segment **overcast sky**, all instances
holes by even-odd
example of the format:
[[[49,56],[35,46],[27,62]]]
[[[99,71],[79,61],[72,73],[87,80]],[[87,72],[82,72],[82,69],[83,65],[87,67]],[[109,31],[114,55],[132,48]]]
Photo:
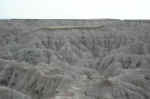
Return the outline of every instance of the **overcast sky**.
[[[78,19],[100,18],[106,18],[125,19],[150,19],[150,0],[0,0],[0,18],[32,18],[32,19],[36,18],[40,19],[42,18],[55,19],[62,19],[66,18],[73,19],[73,18]]]

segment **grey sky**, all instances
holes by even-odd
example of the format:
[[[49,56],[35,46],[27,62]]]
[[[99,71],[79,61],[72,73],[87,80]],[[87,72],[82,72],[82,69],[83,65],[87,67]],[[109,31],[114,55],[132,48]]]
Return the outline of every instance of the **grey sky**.
[[[150,15],[149,10],[150,8],[149,3],[150,5],[150,0],[0,0],[0,18],[46,18],[57,19],[62,18],[60,19],[69,18],[83,19],[96,18],[109,18],[128,19],[150,19]]]

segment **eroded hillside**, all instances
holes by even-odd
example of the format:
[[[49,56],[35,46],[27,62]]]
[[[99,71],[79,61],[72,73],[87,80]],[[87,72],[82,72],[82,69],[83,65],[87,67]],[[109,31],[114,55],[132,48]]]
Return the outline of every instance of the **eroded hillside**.
[[[123,20],[125,21],[117,20],[1,20],[0,23],[0,98],[3,97],[2,99],[149,99],[150,97],[150,27],[150,20]]]

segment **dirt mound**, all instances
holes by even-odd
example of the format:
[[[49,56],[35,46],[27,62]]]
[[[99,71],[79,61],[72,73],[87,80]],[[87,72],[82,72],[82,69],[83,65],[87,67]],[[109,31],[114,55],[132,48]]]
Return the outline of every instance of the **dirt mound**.
[[[33,67],[28,66],[24,66],[20,64],[18,64],[14,62],[9,62],[8,65],[5,60],[3,63],[4,64],[6,64],[2,69],[0,75],[0,83],[2,86],[6,86],[17,90],[21,92],[25,93],[31,96],[32,96],[33,99],[46,99],[53,96],[57,93],[56,89],[57,89],[59,85],[63,83],[63,81],[68,81],[71,79],[69,79],[63,75],[62,76],[61,72],[58,73],[53,71],[58,71],[54,68],[48,68],[48,67],[43,68],[37,67],[39,68],[32,66]],[[2,64],[2,61],[1,62]]]

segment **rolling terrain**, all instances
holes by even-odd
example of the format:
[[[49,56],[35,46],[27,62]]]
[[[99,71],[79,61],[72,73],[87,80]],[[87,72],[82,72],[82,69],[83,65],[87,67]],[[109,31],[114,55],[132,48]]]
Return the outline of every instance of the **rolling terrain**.
[[[65,20],[61,19],[57,20],[41,20],[31,19],[19,20],[14,19],[10,20],[0,20],[0,99],[150,99],[150,20],[116,20],[112,19],[96,20]]]

